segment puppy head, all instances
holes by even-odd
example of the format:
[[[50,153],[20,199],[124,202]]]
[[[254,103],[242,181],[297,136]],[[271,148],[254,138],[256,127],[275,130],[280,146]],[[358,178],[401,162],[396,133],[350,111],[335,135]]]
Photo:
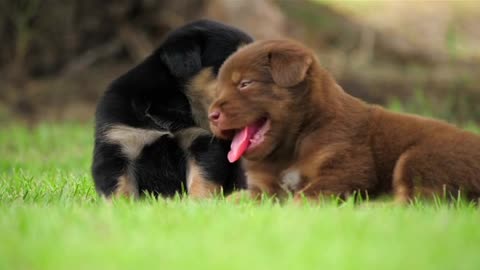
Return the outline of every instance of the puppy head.
[[[209,109],[210,128],[215,135],[222,138],[233,139],[228,158],[232,163],[242,156],[251,160],[260,160],[272,153],[283,141],[288,139],[290,134],[294,134],[302,116],[301,104],[306,99],[308,88],[309,71],[314,60],[314,54],[309,50],[296,42],[284,40],[272,40],[255,42],[240,49],[226,60],[219,72],[217,86],[217,97]]]
[[[208,107],[213,99],[213,96],[217,74],[220,67],[228,56],[234,52],[240,47],[253,41],[252,38],[240,30],[236,28],[216,22],[208,20],[198,20],[181,27],[170,33],[154,56],[159,58],[168,70],[174,81],[179,83],[181,89],[186,96],[191,106],[191,113],[195,123],[202,128],[208,129],[208,122],[207,113]]]
[[[216,76],[218,70],[227,57],[234,52],[241,46],[252,42],[253,40],[249,35],[236,28],[213,21],[207,20],[197,20],[181,27],[170,33],[159,49],[157,53],[172,75],[176,78],[182,80],[189,80],[204,68],[211,68]]]

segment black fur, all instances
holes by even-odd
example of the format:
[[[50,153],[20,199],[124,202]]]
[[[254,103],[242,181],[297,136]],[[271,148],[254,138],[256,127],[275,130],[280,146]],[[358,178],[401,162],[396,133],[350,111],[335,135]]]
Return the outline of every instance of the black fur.
[[[226,143],[207,136],[198,137],[188,149],[187,154],[181,149],[175,136],[164,135],[152,143],[144,146],[139,156],[133,160],[129,160],[121,151],[121,147],[105,139],[105,135],[112,126],[121,125],[146,130],[156,130],[174,133],[184,129],[197,126],[193,119],[190,106],[185,91],[188,82],[204,68],[211,67],[216,75],[224,60],[242,44],[253,41],[248,35],[235,28],[207,20],[201,20],[186,25],[172,32],[158,49],[141,63],[113,82],[98,103],[96,116],[94,156],[92,168],[92,173],[98,193],[108,197],[114,192],[120,175],[128,173],[136,179],[139,194],[152,193],[156,195],[170,196],[185,189],[187,158],[192,157],[201,168],[205,177],[222,185],[226,191],[230,191],[236,185],[242,185],[241,181],[235,184],[235,174],[239,169],[239,165],[226,163],[226,154],[228,150]]]

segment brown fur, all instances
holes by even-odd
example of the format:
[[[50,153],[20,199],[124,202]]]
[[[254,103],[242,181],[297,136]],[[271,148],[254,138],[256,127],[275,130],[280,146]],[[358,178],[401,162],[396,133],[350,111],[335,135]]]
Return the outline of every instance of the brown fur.
[[[219,117],[210,124],[212,130],[218,137],[232,137],[232,130],[237,130],[265,116],[270,119],[271,127],[261,145],[243,156],[249,188],[252,193],[264,192],[282,197],[286,193],[282,185],[282,175],[289,170],[294,170],[300,174],[301,181],[291,193],[309,198],[334,195],[347,196],[358,190],[372,197],[382,194],[394,194],[396,201],[410,202],[415,194],[430,196],[434,194],[456,196],[460,190],[471,200],[480,195],[480,137],[444,122],[411,115],[391,112],[377,106],[367,104],[343,91],[330,74],[321,67],[313,52],[296,42],[283,40],[255,42],[241,49],[227,59],[220,71],[218,79],[218,97],[210,108],[210,112],[220,112]],[[238,90],[243,79],[253,81],[245,90]]]

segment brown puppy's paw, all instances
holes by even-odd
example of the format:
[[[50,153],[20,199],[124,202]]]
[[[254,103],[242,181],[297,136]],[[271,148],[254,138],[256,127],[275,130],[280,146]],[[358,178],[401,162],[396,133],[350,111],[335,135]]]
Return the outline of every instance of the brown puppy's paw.
[[[411,197],[409,196],[404,196],[406,195],[396,193],[394,196],[394,203],[398,205],[407,205],[411,203],[412,201]]]
[[[322,197],[316,196],[309,196],[303,193],[296,193],[293,197],[293,203],[296,205],[302,206],[309,205],[318,205],[322,204]]]
[[[310,199],[306,198],[303,194],[296,194],[293,198],[293,204],[299,206],[303,206],[307,204],[309,204]]]
[[[252,192],[248,190],[241,190],[243,191],[238,191],[234,192],[228,196],[227,195],[226,199],[228,202],[237,203],[252,201],[256,201],[257,203],[260,199],[260,195],[256,195]]]
[[[391,200],[388,201],[384,200],[379,200],[381,201],[373,200],[375,201],[371,201],[365,202],[359,205],[359,207],[364,208],[377,209],[375,208],[384,209],[389,209],[397,207],[401,207],[406,206],[406,204],[395,202],[397,201]]]

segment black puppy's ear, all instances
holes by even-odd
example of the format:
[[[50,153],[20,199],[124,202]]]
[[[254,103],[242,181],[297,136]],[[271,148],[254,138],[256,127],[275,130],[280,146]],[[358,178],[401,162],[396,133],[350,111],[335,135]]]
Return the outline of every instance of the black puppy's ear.
[[[201,48],[196,44],[192,43],[186,44],[169,44],[163,48],[161,55],[162,60],[167,66],[171,74],[177,78],[184,79],[189,79],[199,71],[200,71],[202,67],[201,56]]]
[[[297,46],[284,46],[274,48],[269,52],[268,57],[272,78],[277,85],[288,88],[297,85],[305,79],[307,72],[311,65],[313,60],[309,52]]]

